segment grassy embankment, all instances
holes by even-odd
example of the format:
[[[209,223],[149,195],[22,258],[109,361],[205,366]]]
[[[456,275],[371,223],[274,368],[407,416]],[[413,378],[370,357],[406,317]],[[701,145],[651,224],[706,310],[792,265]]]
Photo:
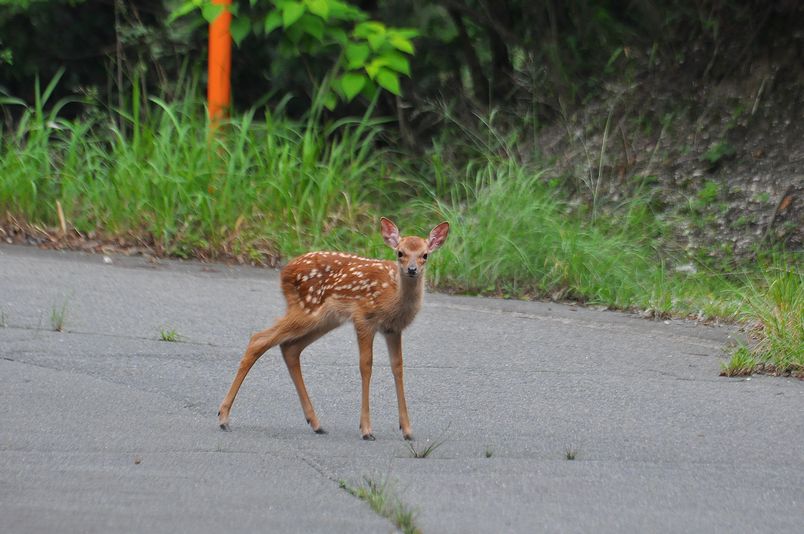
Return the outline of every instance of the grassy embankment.
[[[430,279],[438,286],[464,292],[520,297],[553,297],[624,309],[649,310],[653,316],[688,315],[711,318],[741,318],[756,326],[757,346],[740,348],[723,371],[730,374],[748,372],[760,365],[779,371],[804,372],[804,353],[801,318],[804,286],[798,259],[787,254],[741,272],[718,272],[701,265],[695,273],[676,272],[673,267],[690,259],[673,256],[664,245],[667,224],[653,214],[648,203],[638,195],[604,215],[591,214],[571,204],[562,191],[543,178],[545,169],[482,153],[461,167],[445,164],[437,148],[431,152],[431,164],[415,165],[389,150],[376,148],[381,126],[369,120],[342,121],[323,128],[314,115],[305,124],[287,120],[278,113],[258,118],[254,111],[232,119],[210,140],[201,108],[188,101],[171,104],[151,97],[147,109],[139,109],[139,95],[132,95],[132,113],[94,111],[81,120],[66,120],[61,114],[68,102],[46,104],[55,81],[38,94],[33,107],[9,98],[1,103],[23,113],[12,129],[0,132],[0,215],[52,227],[59,223],[57,200],[69,225],[80,233],[144,243],[163,255],[209,257],[232,256],[263,262],[267,254],[287,257],[312,248],[350,250],[369,255],[388,255],[374,227],[380,213],[395,218],[404,232],[425,231],[443,217],[453,224],[449,245],[433,257]]]

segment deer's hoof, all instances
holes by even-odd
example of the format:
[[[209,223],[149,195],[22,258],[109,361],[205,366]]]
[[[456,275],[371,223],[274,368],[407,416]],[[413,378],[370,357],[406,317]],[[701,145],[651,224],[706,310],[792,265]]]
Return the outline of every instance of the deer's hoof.
[[[315,433],[320,435],[327,434],[327,432],[323,427],[319,427],[319,428],[314,430],[314,434]]]
[[[364,434],[362,437],[363,440],[368,441],[375,441],[376,439],[374,435],[371,433],[367,433],[369,434]]]
[[[409,441],[414,441],[414,437],[412,433],[406,433],[408,434],[403,434],[403,436],[404,440]]]
[[[224,422],[219,424],[220,429],[223,431],[229,432],[230,430],[229,424]]]

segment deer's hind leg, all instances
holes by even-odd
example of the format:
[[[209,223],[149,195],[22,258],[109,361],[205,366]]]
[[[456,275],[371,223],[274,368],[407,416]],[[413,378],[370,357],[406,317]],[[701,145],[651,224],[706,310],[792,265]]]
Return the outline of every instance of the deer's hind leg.
[[[315,324],[311,321],[299,321],[289,315],[280,319],[270,328],[253,334],[246,349],[245,353],[241,360],[234,380],[220,406],[218,414],[218,421],[221,429],[228,430],[229,416],[233,402],[244,379],[256,361],[270,348],[291,339],[303,337]]]
[[[375,331],[369,327],[355,323],[358,340],[361,381],[361,394],[360,429],[363,440],[375,441],[375,437],[372,432],[370,417],[369,396],[370,382],[372,373],[373,357],[373,342]]]
[[[280,345],[284,360],[299,397],[306,421],[309,423],[314,432],[318,434],[325,434],[326,432],[322,427],[316,415],[305,386],[302,374],[300,359],[300,355],[305,348],[340,324],[336,322],[320,325],[300,338],[295,339],[284,342]]]

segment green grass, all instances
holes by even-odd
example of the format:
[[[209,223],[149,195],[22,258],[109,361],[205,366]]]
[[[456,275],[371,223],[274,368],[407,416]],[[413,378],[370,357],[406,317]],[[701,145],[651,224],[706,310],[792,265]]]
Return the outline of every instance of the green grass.
[[[405,534],[414,534],[421,533],[420,529],[415,525],[415,513],[396,496],[390,483],[387,478],[379,480],[367,476],[359,486],[352,486],[344,481],[340,481],[340,487],[356,497],[368,503],[371,508],[378,514],[390,520]]]
[[[434,256],[429,274],[436,284],[464,292],[574,300],[624,309],[650,310],[653,316],[662,317],[672,314],[692,314],[704,316],[730,316],[737,311],[739,301],[732,294],[739,283],[723,274],[704,269],[694,274],[676,273],[671,267],[689,260],[659,254],[664,226],[648,209],[645,201],[636,197],[618,211],[605,216],[598,216],[593,224],[583,211],[576,208],[557,190],[546,183],[541,171],[512,161],[489,158],[481,164],[467,167],[465,177],[450,179],[455,184],[446,200],[420,202],[420,208],[442,214],[452,224],[448,245]]]
[[[59,332],[63,332],[65,328],[65,324],[67,316],[67,308],[68,300],[65,298],[61,304],[53,304],[51,308],[50,321],[52,330]]]
[[[710,265],[673,247],[669,222],[653,212],[651,200],[637,194],[613,207],[598,199],[592,207],[574,201],[555,179],[547,180],[544,162],[518,162],[516,142],[498,138],[494,147],[466,146],[467,162],[455,164],[436,146],[425,159],[401,155],[381,147],[382,124],[365,118],[325,124],[314,110],[306,122],[285,119],[280,110],[242,113],[221,126],[218,136],[209,137],[203,107],[189,98],[171,104],[154,97],[141,106],[138,114],[106,110],[98,104],[82,102],[86,113],[70,121],[63,112],[69,101],[49,102],[57,77],[43,89],[37,86],[33,106],[8,97],[0,102],[19,113],[13,127],[0,128],[0,216],[49,227],[58,225],[57,202],[61,204],[68,225],[83,234],[147,245],[158,254],[206,258],[233,257],[247,262],[268,263],[316,248],[347,250],[371,256],[390,257],[376,227],[380,214],[394,218],[404,233],[428,231],[440,219],[451,222],[450,240],[432,258],[428,277],[436,286],[461,292],[517,298],[548,298],[637,310],[656,319],[676,315],[709,318],[751,317],[762,324],[766,336],[753,356],[762,362],[767,354],[781,354],[780,368],[792,369],[801,362],[793,355],[800,350],[800,278],[795,290],[788,281],[779,295],[784,305],[762,297],[764,287],[781,287],[763,280],[764,262],[748,266]],[[678,273],[676,266],[695,263],[695,270]],[[785,319],[776,319],[775,309],[785,309]]]
[[[723,364],[722,374],[729,376],[750,374],[757,370],[778,374],[791,374],[804,378],[804,274],[793,265],[780,265],[768,272],[760,283],[750,282],[743,293],[746,304],[742,317],[749,329],[749,345],[737,347],[729,362]]]
[[[178,332],[174,329],[160,329],[160,340],[167,342],[175,342],[179,341],[179,336]]]
[[[446,442],[446,438],[430,442],[429,439],[425,446],[421,447],[417,447],[411,442],[407,442],[407,447],[412,458],[420,459],[429,457],[436,450]]]
[[[374,141],[380,130],[368,121],[342,121],[325,129],[312,120],[305,124],[248,111],[223,125],[218,136],[209,138],[202,106],[188,100],[173,104],[151,97],[144,120],[122,113],[100,114],[100,118],[64,119],[59,113],[68,102],[58,102],[45,109],[53,85],[38,93],[34,107],[9,98],[4,101],[23,112],[14,129],[0,133],[0,206],[5,213],[29,222],[50,225],[57,223],[56,200],[61,202],[68,223],[83,234],[94,230],[104,236],[120,236],[147,243],[160,253],[181,256],[208,256],[231,255],[258,261],[276,253],[294,254],[309,247],[357,245],[365,241],[358,234],[383,198],[394,190],[394,179]]]
[[[752,354],[750,350],[745,346],[741,344],[734,352],[728,362],[721,363],[721,376],[744,376],[752,374],[755,370],[757,365],[757,361]]]

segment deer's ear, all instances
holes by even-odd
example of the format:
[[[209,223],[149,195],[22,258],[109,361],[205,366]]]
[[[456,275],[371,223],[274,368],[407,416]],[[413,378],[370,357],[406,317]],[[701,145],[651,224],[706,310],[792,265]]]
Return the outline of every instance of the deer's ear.
[[[432,252],[441,246],[446,239],[449,233],[449,222],[442,222],[432,229],[427,240],[428,252]]]
[[[396,249],[398,247],[400,238],[399,232],[397,226],[390,220],[384,217],[381,217],[381,232],[385,243],[392,248]]]

